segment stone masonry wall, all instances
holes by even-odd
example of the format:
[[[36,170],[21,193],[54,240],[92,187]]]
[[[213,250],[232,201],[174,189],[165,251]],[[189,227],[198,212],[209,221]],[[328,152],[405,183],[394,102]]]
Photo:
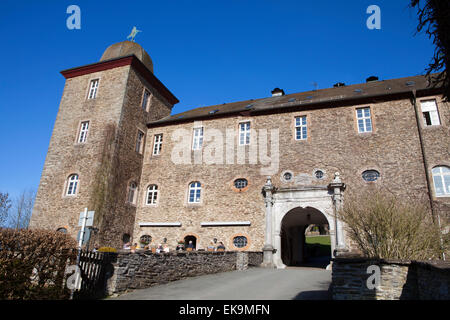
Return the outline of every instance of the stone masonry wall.
[[[247,269],[249,265],[258,265],[262,263],[262,252],[253,252],[249,253],[227,251],[223,252],[174,252],[155,254],[149,251],[132,253],[121,251],[117,256],[117,261],[113,264],[114,272],[107,285],[107,291],[109,295],[123,292],[130,289],[138,289],[147,288],[154,285],[161,284],[190,277],[229,271],[236,270],[243,270]]]
[[[219,150],[212,156],[222,159],[222,163],[207,164],[205,159],[195,162],[203,154],[212,154],[210,147],[215,136],[207,136],[208,130],[217,129],[225,138],[227,128],[237,134],[240,121],[251,121],[251,129],[278,129],[280,151],[279,166],[271,176],[275,187],[291,187],[300,186],[306,182],[296,177],[309,177],[308,185],[326,186],[332,181],[334,172],[340,172],[342,181],[347,185],[345,197],[380,186],[403,198],[411,197],[429,205],[426,178],[413,105],[408,98],[389,101],[376,101],[359,105],[341,105],[331,108],[299,108],[298,110],[274,114],[249,116],[241,115],[155,127],[148,130],[135,222],[133,241],[138,242],[141,235],[149,234],[157,245],[165,237],[172,248],[187,235],[196,235],[198,247],[205,248],[213,238],[223,241],[226,247],[235,250],[232,240],[235,235],[245,235],[250,243],[244,250],[258,251],[264,246],[265,209],[261,190],[267,177],[259,170],[267,165],[249,163],[250,146],[238,146],[236,138],[230,150]],[[448,103],[443,102],[440,97],[426,97],[422,99],[437,98],[442,127],[433,130],[440,133],[437,140],[428,134],[425,140],[434,164],[446,164],[448,160],[449,132],[450,124]],[[372,110],[373,132],[360,134],[357,129],[355,108],[369,106]],[[306,114],[308,123],[308,140],[300,141],[294,139],[294,117]],[[202,184],[202,203],[193,205],[187,202],[187,193],[189,182],[198,181]],[[191,151],[192,131],[195,126],[204,126],[205,136],[202,151]],[[209,221],[251,221],[251,226],[215,227],[201,227],[200,223]],[[144,201],[146,189],[149,184],[158,184],[158,200],[156,205],[146,205]],[[181,141],[187,146],[189,163],[175,164],[173,158]],[[154,134],[163,134],[162,153],[157,156],[151,155]],[[140,227],[139,222],[181,222],[181,227]],[[362,171],[374,169],[380,172],[381,176],[376,182],[366,182],[361,178]],[[245,191],[237,192],[233,187],[233,181],[238,178],[246,178],[249,184]],[[291,183],[280,178],[284,170],[291,170],[295,176]],[[448,214],[449,197],[439,198],[440,208]],[[325,171],[325,177],[319,180],[312,175],[316,168]],[[238,163],[237,154],[240,150],[246,153],[245,162]],[[233,164],[229,164],[227,159],[234,151]],[[175,135],[184,129],[182,139]]]
[[[336,300],[450,300],[450,263],[441,261],[428,262],[383,260],[351,258],[337,258],[333,259],[332,270],[332,297]],[[381,271],[380,284],[376,289],[370,289],[367,286],[367,279],[374,273],[367,273],[367,268],[372,265],[378,265]]]

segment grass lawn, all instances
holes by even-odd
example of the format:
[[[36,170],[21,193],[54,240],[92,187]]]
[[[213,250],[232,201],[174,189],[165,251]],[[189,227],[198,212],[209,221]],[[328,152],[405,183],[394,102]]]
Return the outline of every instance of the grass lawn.
[[[316,244],[327,245],[331,245],[330,236],[306,236],[306,244]]]

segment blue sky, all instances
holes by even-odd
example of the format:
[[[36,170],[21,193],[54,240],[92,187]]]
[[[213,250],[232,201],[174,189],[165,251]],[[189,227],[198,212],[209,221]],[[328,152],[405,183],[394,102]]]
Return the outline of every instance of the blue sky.
[[[242,100],[268,97],[272,88],[281,87],[287,94],[311,90],[314,82],[321,88],[331,87],[336,81],[351,84],[364,82],[370,74],[386,79],[422,74],[431,58],[434,48],[430,40],[423,34],[415,35],[417,20],[415,11],[408,8],[409,0],[364,0],[328,1],[243,0],[101,1],[64,0],[44,1],[1,0],[0,5],[1,66],[0,87],[0,151],[0,191],[10,193],[13,197],[26,188],[37,188],[62,94],[65,79],[59,72],[66,69],[96,62],[109,45],[126,39],[134,25],[144,32],[137,34],[136,41],[145,48],[153,60],[155,74],[181,102],[172,109],[174,114],[191,108]],[[81,8],[81,30],[70,30],[66,28],[67,7],[74,4]],[[366,27],[367,7],[374,4],[381,8],[381,30],[370,30]]]

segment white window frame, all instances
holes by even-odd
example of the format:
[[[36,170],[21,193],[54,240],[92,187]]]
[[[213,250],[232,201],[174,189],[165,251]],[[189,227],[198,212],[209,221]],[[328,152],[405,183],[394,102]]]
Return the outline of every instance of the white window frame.
[[[201,201],[201,196],[202,186],[200,182],[198,181],[194,181],[189,184],[188,193],[188,203],[191,204],[199,204]],[[191,192],[193,192],[194,197],[193,198],[191,202]]]
[[[128,187],[127,202],[134,205],[136,204],[137,193],[138,187],[136,182],[132,181],[130,183]]]
[[[370,107],[364,107],[360,108],[356,108],[355,112],[356,112],[357,125],[358,129],[358,133],[368,133],[373,131],[373,125],[371,117],[372,116],[371,109]],[[361,131],[360,122],[361,120],[363,124],[363,131]],[[370,130],[368,129],[367,120],[369,120],[370,124]],[[358,112],[360,110],[362,110],[361,115],[361,117],[359,117]],[[367,117],[365,110],[369,110],[369,114]]]
[[[251,121],[241,121],[243,122],[239,122],[239,145],[241,146],[245,145],[249,145],[251,140]],[[248,127],[247,129],[247,125],[248,123]]]
[[[79,182],[79,178],[78,174],[73,174],[68,177],[67,182],[65,195],[68,196],[76,196],[77,194]]]
[[[437,101],[434,99],[431,100],[425,100],[420,102],[421,104],[421,108],[423,119],[423,123],[425,127],[436,126],[442,125],[441,124],[437,105]],[[425,115],[427,113],[428,113],[431,124],[427,124],[427,119]]]
[[[88,99],[95,99],[96,97],[99,85],[99,78],[95,79],[93,79],[90,81],[90,85],[88,95]]]
[[[143,153],[143,149],[145,137],[145,133],[142,131],[138,129],[138,133],[136,139],[135,151],[140,154],[142,154]]]
[[[85,143],[87,140],[88,133],[89,129],[90,121],[83,121],[80,123],[80,127],[78,139],[78,143]]]
[[[158,187],[156,184],[152,184],[147,187],[145,203],[147,205],[156,205],[159,197],[158,196]],[[149,202],[149,198],[150,196],[150,200]]]
[[[307,140],[308,135],[307,122],[307,116],[305,115],[301,115],[303,116],[296,116],[294,120],[295,122],[295,140]],[[298,134],[298,133],[300,133],[300,138]]]
[[[143,98],[142,97],[142,102],[141,106],[143,110],[148,112],[148,107],[151,95],[150,91],[146,89],[144,89]],[[149,95],[146,95],[147,94]]]
[[[154,142],[152,155],[159,155],[161,154],[163,138],[163,134],[155,134],[154,137]]]
[[[445,167],[450,170],[450,167],[446,166],[437,166],[432,169],[432,170],[433,183],[436,197],[450,197],[450,184],[449,182],[446,186],[445,177],[449,177],[450,180],[450,172],[444,172],[443,169]],[[438,194],[436,185],[437,179],[439,179],[442,185],[444,190],[444,194]],[[439,170],[438,174],[433,172],[435,169],[439,169]]]
[[[204,128],[202,127],[198,127],[193,129],[193,135],[192,146],[192,150],[198,150],[202,149],[204,137]]]

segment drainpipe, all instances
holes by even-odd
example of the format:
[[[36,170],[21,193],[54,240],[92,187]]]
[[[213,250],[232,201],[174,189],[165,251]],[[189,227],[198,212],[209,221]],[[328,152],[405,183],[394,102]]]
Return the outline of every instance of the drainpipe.
[[[414,88],[411,93],[412,93],[412,103],[414,108],[416,121],[418,132],[419,140],[423,161],[425,174],[430,205],[432,216],[433,223],[436,223],[436,216],[437,218],[437,222],[439,230],[440,241],[442,246],[443,242],[440,222],[440,218],[439,213],[437,213],[434,207],[434,203],[432,198],[431,183],[430,178],[428,172],[428,162],[424,146],[421,126],[420,121],[421,118],[417,106],[416,90]],[[443,251],[442,254],[443,260],[445,260],[445,254]]]

